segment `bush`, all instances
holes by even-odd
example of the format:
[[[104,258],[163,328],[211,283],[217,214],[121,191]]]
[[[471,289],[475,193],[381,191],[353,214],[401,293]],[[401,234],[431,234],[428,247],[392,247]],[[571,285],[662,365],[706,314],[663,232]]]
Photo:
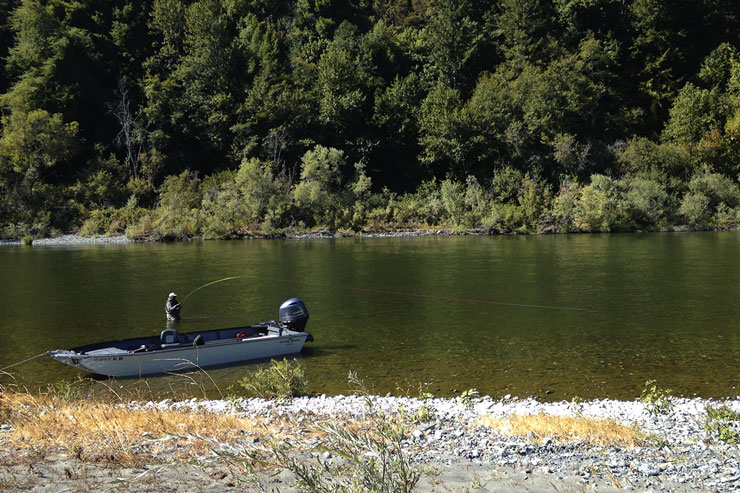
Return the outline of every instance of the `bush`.
[[[579,198],[581,194],[581,187],[575,180],[569,179],[565,179],[561,185],[558,195],[554,199],[552,205],[551,214],[554,228],[559,232],[566,233],[576,229],[574,219]]]
[[[696,194],[689,192],[684,195],[679,209],[679,213],[689,225],[696,227],[703,227],[708,224],[710,215],[709,210],[710,199],[702,194]]]
[[[655,380],[647,380],[641,395],[641,400],[649,414],[653,415],[658,414],[669,414],[673,408],[673,403],[671,399],[672,395],[672,390],[658,387]]]
[[[440,191],[435,180],[430,180],[422,183],[414,194],[404,194],[396,203],[393,220],[398,223],[409,226],[419,225],[417,224],[427,225],[440,224],[445,214],[444,204],[443,204]]]
[[[631,139],[617,155],[617,162],[621,176],[636,178],[641,178],[658,181],[665,184],[667,191],[671,193],[684,190],[686,185],[694,169],[694,165],[690,155],[684,147],[674,143],[665,143],[659,144],[643,137]]]
[[[337,211],[337,198],[336,194],[339,187],[340,177],[340,169],[344,163],[344,155],[342,151],[317,145],[314,149],[306,152],[302,158],[302,165],[300,181],[293,189],[292,194],[301,215],[311,225],[320,225],[334,222],[333,219]]]
[[[591,184],[582,188],[580,196],[575,208],[573,218],[575,227],[584,231],[602,231],[607,232],[624,227],[625,218],[618,183],[606,176],[596,174],[591,177]]]
[[[704,428],[709,436],[726,443],[735,444],[740,443],[740,413],[734,411],[725,405],[718,408],[714,408],[708,405],[706,409],[707,414]]]
[[[487,216],[483,218],[482,223],[485,228],[491,230],[500,230],[508,232],[521,230],[524,223],[524,215],[522,209],[519,205],[507,203],[493,203]]]
[[[283,444],[274,443],[272,449],[276,464],[293,472],[302,491],[323,492],[341,492],[370,491],[380,493],[412,493],[421,476],[404,451],[410,430],[403,420],[393,419],[374,407],[373,401],[363,384],[352,371],[349,376],[350,383],[356,385],[357,391],[364,399],[367,409],[368,420],[361,427],[335,423],[317,425],[313,428],[322,435],[320,450],[347,459],[345,463],[339,464],[319,460],[317,465],[303,463],[290,454],[291,450]]]
[[[740,193],[735,183],[728,177],[715,173],[702,173],[694,176],[689,183],[689,190],[691,193],[703,195],[709,199],[708,207],[712,213],[716,210],[719,205],[723,203],[732,209],[740,203]]]
[[[626,206],[633,221],[638,224],[650,226],[659,226],[666,224],[666,215],[668,210],[669,200],[669,196],[662,185],[658,182],[642,178],[636,178],[628,181],[626,197]]]
[[[466,207],[464,192],[464,186],[460,183],[447,179],[441,182],[440,189],[440,197],[445,213],[445,219],[447,219],[457,226],[462,225]]]
[[[243,377],[238,384],[243,387],[251,397],[260,397],[264,399],[276,399],[283,400],[307,394],[308,386],[303,368],[297,360],[290,361],[284,359],[280,361],[272,360],[267,368],[260,369],[249,376]]]
[[[201,194],[199,188],[200,183],[195,172],[185,171],[179,175],[169,176],[159,188],[160,207],[154,212],[156,217],[153,227],[152,235],[155,239],[170,238],[180,238],[192,236],[199,231],[199,220],[198,207],[201,202]]]
[[[527,173],[522,181],[521,188],[518,194],[518,203],[520,204],[524,225],[530,232],[538,232],[541,228],[541,222],[545,212],[546,206],[550,199],[550,189],[544,181],[532,176]]]

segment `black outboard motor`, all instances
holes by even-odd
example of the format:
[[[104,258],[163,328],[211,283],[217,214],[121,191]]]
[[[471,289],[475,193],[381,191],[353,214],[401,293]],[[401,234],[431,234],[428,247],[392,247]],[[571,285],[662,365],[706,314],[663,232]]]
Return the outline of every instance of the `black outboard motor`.
[[[280,325],[290,330],[298,332],[303,332],[309,317],[308,311],[303,301],[298,298],[292,298],[287,300],[280,306],[279,313],[279,321]]]

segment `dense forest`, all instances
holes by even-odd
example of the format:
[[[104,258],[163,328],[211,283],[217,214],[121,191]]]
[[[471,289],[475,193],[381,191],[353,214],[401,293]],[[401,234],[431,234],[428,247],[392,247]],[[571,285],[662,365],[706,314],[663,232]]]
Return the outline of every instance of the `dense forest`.
[[[432,227],[493,232],[547,232],[649,230],[677,227],[734,229],[740,222],[740,2],[733,0],[201,0],[0,0],[0,237],[45,236],[72,231],[159,239],[197,236],[213,238],[312,230],[360,232]]]

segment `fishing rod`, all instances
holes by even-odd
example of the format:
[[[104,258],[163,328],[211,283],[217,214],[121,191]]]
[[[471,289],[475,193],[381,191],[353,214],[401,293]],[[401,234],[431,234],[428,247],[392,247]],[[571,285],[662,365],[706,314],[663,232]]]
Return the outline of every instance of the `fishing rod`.
[[[228,277],[214,281],[209,282],[195,289],[190,292],[183,298],[183,302],[187,300],[190,296],[201,289],[211,285],[230,280],[237,279],[241,278],[241,276],[230,276],[232,277]]]

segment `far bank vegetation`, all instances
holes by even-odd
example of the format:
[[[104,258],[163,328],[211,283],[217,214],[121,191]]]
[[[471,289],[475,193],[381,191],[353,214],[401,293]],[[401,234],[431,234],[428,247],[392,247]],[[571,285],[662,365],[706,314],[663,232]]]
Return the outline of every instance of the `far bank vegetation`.
[[[353,234],[424,229],[499,233],[592,232],[679,229],[731,229],[740,226],[740,2],[730,1],[661,2],[654,0],[461,0],[279,2],[230,0],[117,0],[107,3],[54,0],[0,1],[0,238],[35,238],[69,232],[148,239],[233,238],[316,232]]]

